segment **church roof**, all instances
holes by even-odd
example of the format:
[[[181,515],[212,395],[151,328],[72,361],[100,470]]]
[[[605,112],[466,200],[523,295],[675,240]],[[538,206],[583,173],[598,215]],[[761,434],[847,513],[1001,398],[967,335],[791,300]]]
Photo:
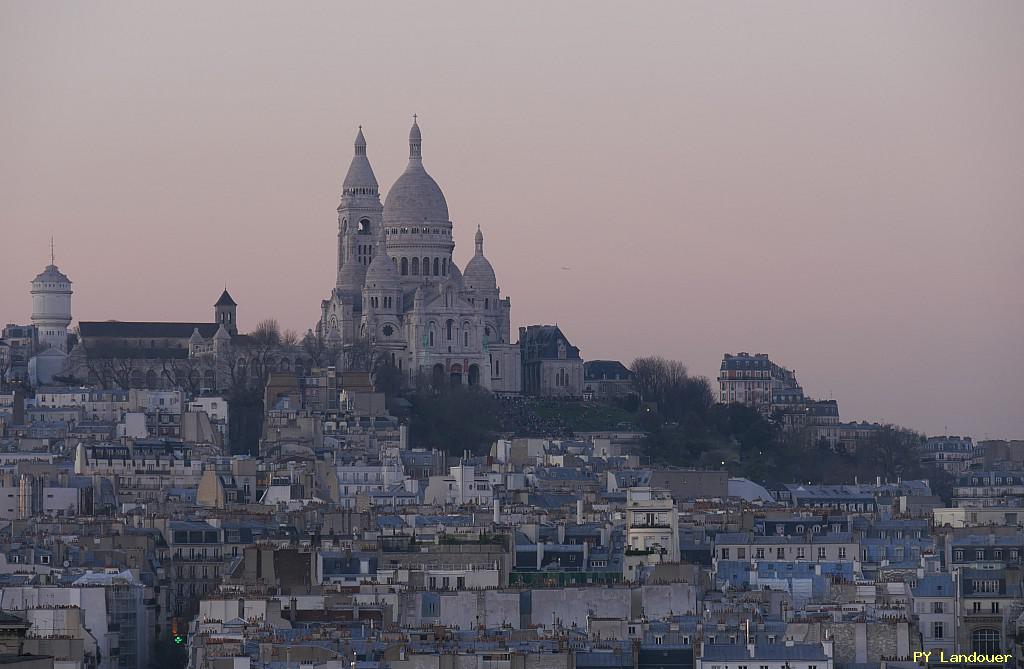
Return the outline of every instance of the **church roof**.
[[[385,200],[383,212],[384,222],[388,224],[400,223],[449,222],[449,214],[445,197],[435,180],[427,173],[422,164],[421,139],[418,125],[414,122],[410,135],[410,158],[406,169],[391,187]]]
[[[218,300],[215,304],[214,307],[229,306],[237,306],[236,302],[232,298],[228,292],[226,288],[225,289]]]
[[[204,338],[212,337],[220,326],[216,323],[156,322],[102,321],[82,321],[79,325],[80,334],[84,338],[172,338],[189,339],[194,331],[198,330]]]
[[[558,359],[558,345],[560,341],[564,343],[565,349],[565,359],[580,359],[579,349],[571,344],[557,325],[532,325],[526,328],[521,328],[519,344],[523,353],[523,359]]]

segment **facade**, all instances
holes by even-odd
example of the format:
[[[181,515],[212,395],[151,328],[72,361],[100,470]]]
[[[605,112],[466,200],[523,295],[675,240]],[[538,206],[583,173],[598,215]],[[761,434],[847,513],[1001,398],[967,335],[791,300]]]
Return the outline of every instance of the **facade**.
[[[28,380],[29,364],[30,360],[38,348],[38,333],[34,325],[25,325],[7,324],[0,336],[0,383]]]
[[[917,582],[913,589],[913,598],[914,608],[922,638],[923,649],[927,651],[942,651],[949,655],[955,651],[956,612],[955,607],[957,601],[954,580],[949,574],[928,574]]]
[[[787,389],[791,391],[799,390],[794,372],[771,361],[768,354],[760,353],[752,355],[746,352],[741,352],[735,355],[725,354],[721,364],[719,378],[719,401],[723,403],[740,403],[756,408],[765,413],[770,413],[773,408],[773,397],[776,392]]]
[[[578,348],[572,345],[557,325],[533,325],[520,328],[519,345],[521,352],[523,381],[522,388],[524,394],[546,397],[573,398],[583,397],[584,375],[584,365]]]
[[[627,492],[626,507],[627,520],[626,531],[626,542],[629,549],[635,551],[654,551],[661,556],[661,561],[670,562],[679,562],[680,556],[678,509],[669,491],[661,489],[643,488],[628,488]]]
[[[585,398],[602,400],[623,397],[635,392],[632,371],[620,362],[611,360],[594,360],[584,362],[584,385],[583,394]]]
[[[975,454],[975,447],[971,437],[949,436],[938,436],[930,437],[919,447],[920,459],[922,463],[938,467],[951,474],[959,474],[967,471],[969,465]]]
[[[501,393],[519,392],[519,349],[510,342],[510,299],[502,297],[493,268],[483,253],[483,232],[478,228],[475,239],[475,254],[462,272],[453,260],[454,244],[447,203],[439,186],[423,167],[421,130],[415,121],[409,135],[410,154],[407,168],[390,189],[382,205],[377,182],[367,156],[367,146],[361,128],[355,140],[355,153],[344,181],[338,212],[337,279],[329,297],[322,301],[318,332],[324,339],[352,352],[364,345],[375,359],[382,359],[402,371],[410,381],[477,386]]]

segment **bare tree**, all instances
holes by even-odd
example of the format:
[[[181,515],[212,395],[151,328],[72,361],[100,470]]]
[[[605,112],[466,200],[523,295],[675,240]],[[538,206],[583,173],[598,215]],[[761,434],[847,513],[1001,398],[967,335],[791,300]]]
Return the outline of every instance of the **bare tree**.
[[[301,343],[302,350],[312,362],[315,367],[321,367],[336,366],[341,352],[341,348],[339,344],[331,341],[320,332],[314,333],[311,329],[304,337]]]
[[[659,412],[664,418],[680,421],[692,412],[703,416],[714,403],[714,394],[709,380],[705,377],[689,377],[687,368],[682,362],[657,356],[635,358],[631,368],[634,374],[634,382],[643,400],[657,403]]]
[[[271,372],[274,370],[275,356],[282,346],[282,333],[275,318],[262,320],[256,327],[254,331],[247,336],[244,346],[248,363],[248,373],[257,388],[264,388]]]
[[[196,359],[190,357],[186,358],[165,358],[161,364],[161,375],[170,386],[180,388],[190,395],[197,395],[202,385],[203,374],[199,364]]]

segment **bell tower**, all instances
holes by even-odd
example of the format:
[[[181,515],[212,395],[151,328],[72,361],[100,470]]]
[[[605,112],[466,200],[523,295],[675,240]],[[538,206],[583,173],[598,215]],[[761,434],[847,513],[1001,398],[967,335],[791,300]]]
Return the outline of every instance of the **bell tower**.
[[[342,186],[341,201],[337,210],[339,227],[338,246],[338,273],[337,290],[344,294],[357,294],[361,292],[366,272],[376,250],[378,234],[381,230],[383,207],[380,200],[378,183],[367,157],[367,145],[360,125],[354,144],[354,154]]]
[[[233,336],[237,334],[237,324],[236,319],[237,305],[225,288],[222,294],[214,306],[215,312],[214,314],[216,323],[224,328],[229,334]]]

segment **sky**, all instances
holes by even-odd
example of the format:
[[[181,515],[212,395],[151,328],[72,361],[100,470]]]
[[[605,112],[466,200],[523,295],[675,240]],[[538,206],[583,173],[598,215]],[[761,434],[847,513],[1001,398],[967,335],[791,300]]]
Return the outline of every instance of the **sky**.
[[[58,266],[73,280],[76,320],[212,320],[212,305],[226,285],[237,301],[242,330],[269,316],[302,333],[313,326],[334,282],[338,200],[358,124],[383,193],[405,167],[410,116],[419,114],[425,165],[445,192],[455,229],[456,261],[465,265],[479,224],[504,294],[511,295],[513,326],[556,322],[587,359],[621,359],[654,353],[681,360],[695,373],[715,377],[723,352],[764,352],[796,372],[808,395],[838,400],[842,419],[891,421],[933,434],[954,433],[983,438],[1024,437],[1024,2],[515,2],[6,2],[0,7],[0,323],[30,321],[29,281],[48,263],[52,234]]]

